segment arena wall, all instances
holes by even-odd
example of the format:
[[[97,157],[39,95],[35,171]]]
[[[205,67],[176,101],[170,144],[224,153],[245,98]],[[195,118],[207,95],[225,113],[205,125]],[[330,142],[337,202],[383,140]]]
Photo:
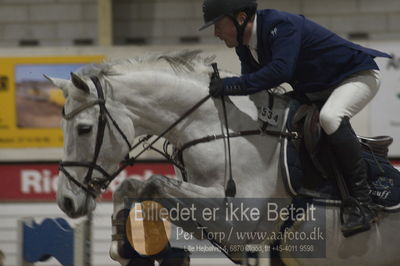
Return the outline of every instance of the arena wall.
[[[0,46],[55,46],[94,45],[98,44],[97,27],[99,18],[97,8],[101,0],[42,0],[38,1],[22,0],[1,0],[0,5]],[[113,28],[113,38],[115,44],[183,44],[194,43],[207,44],[218,42],[211,36],[211,30],[197,31],[202,22],[202,0],[107,0],[112,2]],[[400,5],[398,0],[336,0],[258,0],[260,9],[271,8],[305,15],[310,18],[347,38],[377,40],[400,40]]]

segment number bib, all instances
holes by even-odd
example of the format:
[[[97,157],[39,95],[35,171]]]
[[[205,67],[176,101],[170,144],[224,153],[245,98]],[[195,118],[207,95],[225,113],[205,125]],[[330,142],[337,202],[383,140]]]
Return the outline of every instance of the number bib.
[[[277,126],[278,124],[278,118],[279,118],[278,114],[275,114],[269,107],[265,106],[260,106],[262,107],[258,108],[258,119],[273,126]]]

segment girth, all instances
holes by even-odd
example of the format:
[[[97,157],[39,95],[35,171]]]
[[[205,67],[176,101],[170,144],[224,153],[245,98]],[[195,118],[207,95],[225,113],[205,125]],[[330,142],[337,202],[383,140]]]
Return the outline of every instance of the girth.
[[[174,162],[175,165],[179,164],[182,175],[183,180],[187,182],[187,174],[184,167],[183,152],[187,149],[191,147],[199,144],[217,140],[222,139],[228,138],[226,134],[220,134],[218,135],[211,135],[198,139],[188,142],[183,145],[178,149],[175,150],[174,159],[178,162]],[[279,131],[269,130],[265,129],[265,130],[258,129],[256,130],[251,130],[228,133],[230,138],[242,137],[256,135],[269,135],[278,137],[282,137],[290,139],[297,139],[299,136],[296,131],[290,132]]]

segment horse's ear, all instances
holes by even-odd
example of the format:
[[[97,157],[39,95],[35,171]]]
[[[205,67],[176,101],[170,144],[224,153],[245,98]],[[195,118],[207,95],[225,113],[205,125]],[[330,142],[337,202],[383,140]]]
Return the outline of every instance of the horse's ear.
[[[50,83],[56,87],[61,89],[63,92],[65,98],[68,97],[68,89],[70,81],[65,79],[55,78],[50,77],[44,74],[43,75],[46,79],[50,81]]]
[[[74,86],[79,89],[83,91],[88,94],[90,93],[90,89],[88,85],[77,75],[75,73],[71,72],[71,79]]]

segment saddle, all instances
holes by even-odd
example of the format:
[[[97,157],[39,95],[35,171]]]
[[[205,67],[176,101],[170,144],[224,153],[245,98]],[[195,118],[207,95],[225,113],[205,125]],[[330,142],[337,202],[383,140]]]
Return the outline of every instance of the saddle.
[[[297,139],[287,140],[283,140],[281,156],[281,163],[286,186],[293,196],[300,195],[311,197],[319,201],[331,204],[339,205],[341,201],[339,192],[332,167],[336,164],[331,160],[329,145],[326,140],[326,136],[321,127],[319,121],[319,109],[317,105],[313,104],[302,104],[296,100],[291,100],[289,110],[288,118],[286,122],[286,127],[289,132],[296,132],[301,136]],[[387,157],[390,144],[393,142],[393,138],[389,136],[379,136],[375,137],[358,137],[363,149],[363,157],[366,163],[368,171],[368,179],[371,189],[371,198],[379,205],[388,210],[395,210],[400,209],[400,172],[391,165]]]

